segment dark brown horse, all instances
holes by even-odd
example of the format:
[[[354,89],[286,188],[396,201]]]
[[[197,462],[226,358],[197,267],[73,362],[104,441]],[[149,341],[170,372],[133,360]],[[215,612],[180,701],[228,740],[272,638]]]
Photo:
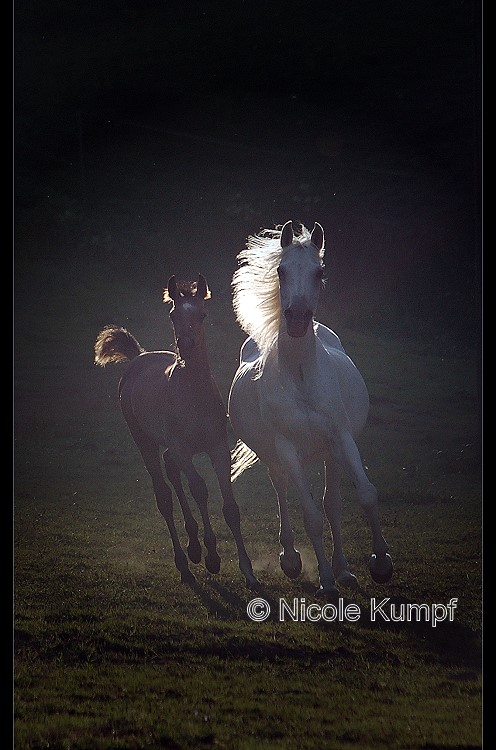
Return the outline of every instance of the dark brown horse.
[[[217,477],[223,499],[223,515],[232,532],[238,550],[239,566],[250,588],[257,584],[241,535],[239,510],[231,488],[231,458],[228,442],[226,409],[210,369],[204,332],[205,302],[211,295],[205,278],[199,273],[197,282],[179,282],[172,276],[164,293],[164,302],[173,302],[170,314],[175,336],[176,352],[164,351],[146,352],[126,329],[112,325],[105,327],[98,335],[95,345],[95,364],[102,365],[129,360],[130,364],[119,383],[120,405],[130,431],[152,480],[157,505],[168,526],[173,546],[175,563],[183,582],[192,583],[195,579],[189,568],[187,558],[181,547],[173,516],[173,494],[164,477],[161,461],[162,451],[166,475],[174,488],[181,506],[189,542],[187,550],[191,561],[197,563],[201,561],[201,548],[198,538],[198,525],[190,510],[182,484],[181,473],[186,476],[192,496],[198,505],[204,526],[205,564],[209,572],[216,573],[220,570],[220,559],[216,547],[216,538],[210,522],[207,505],[208,493],[206,484],[193,465],[193,456],[202,453],[208,454]]]

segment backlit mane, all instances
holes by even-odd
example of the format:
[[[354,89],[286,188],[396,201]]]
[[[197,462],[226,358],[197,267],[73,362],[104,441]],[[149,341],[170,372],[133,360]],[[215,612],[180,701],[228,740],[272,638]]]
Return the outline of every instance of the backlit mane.
[[[285,252],[281,246],[281,228],[263,229],[258,234],[249,236],[245,248],[238,254],[237,259],[240,266],[234,273],[232,282],[233,292],[233,308],[240,327],[256,342],[261,354],[261,367],[262,369],[268,354],[276,343],[279,331],[281,312],[278,275],[277,269]],[[294,235],[293,245],[299,245],[315,249],[310,240],[310,232],[305,226],[301,225],[299,232]],[[318,253],[321,260],[324,254],[323,249]]]

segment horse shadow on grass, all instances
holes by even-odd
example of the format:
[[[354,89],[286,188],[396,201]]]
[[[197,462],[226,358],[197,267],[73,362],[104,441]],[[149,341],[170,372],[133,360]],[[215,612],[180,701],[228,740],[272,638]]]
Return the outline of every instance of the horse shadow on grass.
[[[359,617],[356,621],[340,620],[324,620],[310,621],[306,618],[306,623],[329,635],[329,650],[325,649],[310,655],[307,650],[301,655],[314,661],[326,661],[335,651],[337,656],[351,658],[356,648],[356,635],[363,643],[365,657],[372,662],[384,660],[393,665],[399,665],[403,657],[395,653],[394,644],[386,643],[377,648],[379,641],[371,637],[373,633],[406,634],[414,650],[423,653],[422,659],[433,659],[440,664],[462,670],[457,679],[476,680],[481,672],[482,660],[480,636],[468,626],[457,621],[455,609],[452,618],[439,619],[444,615],[442,610],[437,611],[437,620],[434,626],[432,618],[432,607],[437,605],[430,605],[429,615],[425,609],[419,610],[417,603],[406,597],[382,595],[373,598],[362,586],[354,589],[355,599],[350,595],[343,597],[343,608],[360,600]],[[247,608],[248,601],[257,597],[263,598],[271,608],[266,621],[271,624],[280,622],[279,617],[280,598],[276,598],[265,585],[261,584],[256,591],[247,588],[245,596],[217,579],[209,578],[202,582],[197,581],[188,585],[212,616],[221,621],[228,622],[243,620],[250,624]],[[324,608],[326,601],[315,598],[315,588],[309,580],[302,580],[300,593],[293,590],[284,598],[290,603],[296,599],[307,604],[318,603]],[[341,646],[336,650],[333,635],[345,634],[352,631],[354,644],[349,652]],[[288,655],[295,656],[295,647],[288,648]],[[267,643],[268,653],[272,648]],[[398,643],[398,654],[402,650]],[[300,609],[298,616],[302,622]],[[270,659],[270,652],[265,655]],[[258,628],[258,622],[253,625]]]
[[[272,594],[261,583],[255,588],[244,587],[244,596],[218,579],[208,577],[202,582],[197,580],[186,584],[196,596],[211,615],[219,619],[231,622],[239,619],[240,615],[249,621],[247,613],[247,605],[249,601],[257,597],[262,597],[269,603],[271,612],[276,612],[279,604]]]
[[[372,597],[363,588],[358,588],[356,592],[368,599],[369,604],[360,606],[361,613],[359,625],[366,636],[372,631],[394,633],[406,633],[413,643],[422,650],[431,653],[440,663],[465,668],[468,676],[475,679],[480,673],[482,665],[482,652],[480,636],[473,629],[457,620],[456,608],[449,609],[447,605],[433,604],[423,607],[406,597],[395,595],[390,596],[384,595]]]

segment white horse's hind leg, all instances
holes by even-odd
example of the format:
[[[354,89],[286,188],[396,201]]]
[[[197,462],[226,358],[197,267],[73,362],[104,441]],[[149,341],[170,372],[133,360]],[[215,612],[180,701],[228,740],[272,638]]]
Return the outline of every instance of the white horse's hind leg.
[[[368,520],[372,534],[372,540],[373,554],[369,563],[369,567],[372,578],[377,582],[384,583],[392,579],[393,567],[387,544],[384,538],[380,527],[377,490],[367,477],[363,467],[361,458],[357,446],[350,433],[343,433],[341,446],[343,462],[349,473],[356,488],[360,504]]]
[[[294,534],[289,517],[287,501],[288,477],[280,467],[273,464],[269,469],[269,477],[276,493],[278,499],[280,522],[280,531],[279,538],[283,551],[280,555],[280,565],[285,575],[291,579],[295,579],[301,574],[302,568],[302,563],[299,551],[294,548]]]
[[[357,579],[349,570],[348,562],[343,551],[341,531],[342,499],[340,490],[340,486],[342,475],[342,471],[338,465],[330,459],[325,462],[325,486],[323,502],[325,512],[331,528],[333,544],[332,567],[337,583],[351,588],[357,586]]]

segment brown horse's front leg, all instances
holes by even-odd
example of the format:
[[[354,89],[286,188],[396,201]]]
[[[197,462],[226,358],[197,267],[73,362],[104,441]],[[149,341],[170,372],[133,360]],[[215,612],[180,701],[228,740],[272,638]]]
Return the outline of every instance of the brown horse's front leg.
[[[198,524],[193,516],[190,508],[182,485],[180,468],[171,455],[170,451],[165,451],[163,455],[164,463],[167,476],[174,488],[181,507],[184,519],[184,525],[189,541],[187,549],[189,559],[195,563],[201,562],[201,547],[198,538]]]
[[[215,574],[219,572],[221,560],[217,552],[217,540],[210,521],[208,510],[208,490],[205,482],[196,470],[191,460],[183,462],[181,467],[187,478],[190,491],[198,506],[202,518],[204,529],[204,542],[207,553],[205,559],[205,564],[208,571]]]

